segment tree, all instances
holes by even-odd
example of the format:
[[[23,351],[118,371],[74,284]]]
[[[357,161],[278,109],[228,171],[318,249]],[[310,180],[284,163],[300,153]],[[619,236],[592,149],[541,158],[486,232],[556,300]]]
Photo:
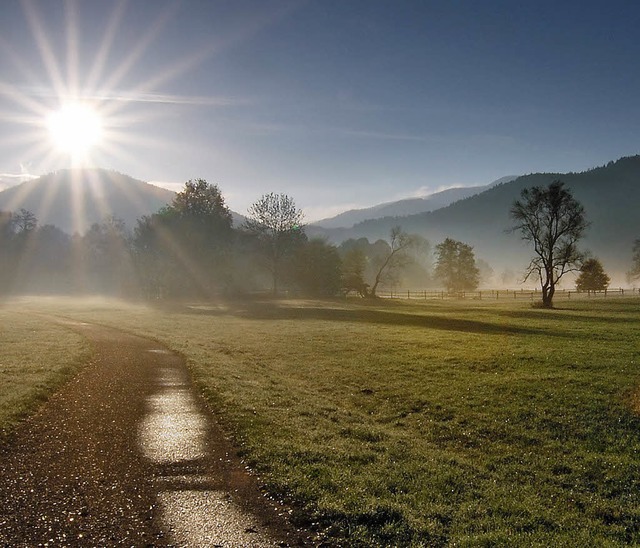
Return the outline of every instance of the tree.
[[[599,291],[606,290],[610,283],[610,278],[605,272],[601,263],[598,259],[592,258],[585,261],[580,269],[580,274],[576,281],[576,288],[580,291]]]
[[[202,179],[186,181],[184,190],[176,195],[171,205],[150,216],[138,220],[133,242],[136,261],[142,283],[149,297],[159,298],[170,296],[210,296],[229,284],[229,255],[233,234],[231,214],[217,185],[208,183]]]
[[[531,243],[534,248],[534,255],[527,268],[524,281],[535,275],[539,278],[542,291],[542,306],[551,309],[556,286],[565,273],[579,269],[584,257],[577,247],[577,243],[588,226],[583,207],[564,186],[563,182],[556,180],[547,187],[534,187],[522,190],[521,199],[514,202],[510,214],[515,223],[511,230],[520,232],[523,240]]]
[[[180,252],[180,242],[173,236],[174,230],[169,218],[169,211],[166,207],[161,212],[138,219],[132,242],[132,250],[140,286],[147,298],[152,299],[163,299],[170,296],[175,297],[181,294],[187,294],[191,293],[192,277],[188,262]]]
[[[14,255],[14,238],[13,225],[12,221],[13,217],[12,213],[7,211],[0,211],[0,265],[2,265],[0,269],[0,294],[9,291],[13,278],[16,262]]]
[[[186,181],[184,190],[177,194],[172,203],[171,208],[183,219],[191,222],[196,230],[207,229],[207,236],[227,236],[232,226],[232,217],[218,186],[214,184],[209,184],[204,178]]]
[[[114,216],[108,216],[100,223],[94,223],[76,244],[76,252],[79,256],[78,266],[80,267],[76,274],[79,278],[78,282],[86,289],[96,290],[102,293],[123,295],[132,291],[133,268],[131,252],[131,238],[124,221]]]
[[[377,289],[380,283],[388,280],[396,274],[398,270],[410,262],[411,259],[407,253],[407,250],[414,245],[414,238],[402,230],[400,226],[396,226],[391,229],[390,238],[389,250],[387,254],[381,258],[374,282],[369,292],[370,297],[375,298]]]
[[[448,291],[452,292],[471,291],[477,288],[479,284],[480,272],[476,265],[475,258],[472,247],[462,242],[454,240],[447,237],[444,241],[436,246],[436,263],[434,275],[443,282]]]
[[[37,228],[38,221],[35,215],[31,212],[23,208],[18,213],[14,214],[11,220],[14,232],[17,234],[26,234],[30,233]]]
[[[476,259],[476,265],[479,271],[479,285],[486,287],[491,286],[494,275],[494,271],[490,264],[486,261],[482,259]]]
[[[44,225],[36,228],[31,235],[28,250],[22,257],[16,286],[20,291],[39,292],[68,292],[74,289],[72,271],[73,262],[72,255],[71,237],[60,229],[52,225]]]
[[[292,257],[296,245],[306,240],[302,223],[304,215],[302,211],[297,208],[292,198],[284,194],[269,193],[264,195],[248,208],[248,217],[243,227],[257,239],[260,252],[266,261],[266,266],[271,274],[273,295],[277,295],[279,283],[283,274],[283,265],[285,260]]]
[[[316,297],[327,297],[336,295],[339,291],[341,286],[341,261],[336,247],[319,238],[314,238],[298,247],[295,259],[296,267],[296,282],[303,294]]]
[[[366,267],[366,256],[363,250],[359,247],[353,247],[345,250],[342,260],[342,288],[347,293],[354,291],[358,293],[362,298],[368,296],[368,286],[364,279],[364,275]]]
[[[633,252],[632,259],[632,269],[627,272],[627,277],[629,282],[636,280],[640,278],[640,239],[635,239],[632,251]]]
[[[404,287],[417,287],[430,286],[432,282],[433,262],[433,250],[430,241],[418,234],[412,234],[412,246],[406,251],[410,259],[399,274],[400,282]]]
[[[33,213],[25,209],[19,209],[21,211],[12,213],[8,212],[0,213],[0,262],[1,266],[0,283],[6,291],[20,289],[32,273],[28,264],[32,256],[34,236],[38,227],[38,220]]]

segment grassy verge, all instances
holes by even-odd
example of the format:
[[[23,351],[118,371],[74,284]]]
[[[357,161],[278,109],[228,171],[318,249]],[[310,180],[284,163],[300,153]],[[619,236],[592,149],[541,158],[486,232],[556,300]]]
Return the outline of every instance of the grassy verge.
[[[634,300],[564,302],[561,310],[534,310],[526,303],[392,303],[366,304],[303,302],[252,304],[243,303],[164,310],[99,302],[85,303],[39,302],[38,307],[127,329],[161,340],[187,357],[196,381],[235,435],[246,458],[272,495],[293,504],[296,519],[332,543],[353,545],[474,546],[624,545],[640,543],[640,421],[632,409],[638,380],[640,302]]]
[[[90,350],[81,337],[44,319],[24,314],[24,311],[12,306],[2,306],[0,310],[0,439],[10,433],[18,422],[32,412],[57,388],[75,372],[89,358]]]

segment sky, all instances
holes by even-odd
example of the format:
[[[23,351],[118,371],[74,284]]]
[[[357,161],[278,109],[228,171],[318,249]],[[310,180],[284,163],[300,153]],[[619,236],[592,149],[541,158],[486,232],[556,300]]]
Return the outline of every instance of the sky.
[[[219,186],[230,208],[242,213],[265,192],[288,193],[311,221],[351,209],[426,194],[453,186],[484,185],[503,176],[540,172],[582,171],[640,151],[640,2],[631,1],[533,1],[223,0],[37,1],[2,0],[0,7],[0,187],[70,166],[95,165],[178,190],[189,179],[202,178]],[[65,150],[50,129],[51,114],[71,102],[85,105],[98,118],[100,130],[93,145],[80,152]],[[85,128],[72,131],[82,144],[91,142]]]

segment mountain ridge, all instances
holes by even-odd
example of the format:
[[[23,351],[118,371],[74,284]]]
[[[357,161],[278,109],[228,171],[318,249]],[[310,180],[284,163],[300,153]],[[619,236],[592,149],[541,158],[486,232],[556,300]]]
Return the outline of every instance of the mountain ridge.
[[[557,179],[562,180],[584,206],[591,225],[580,245],[602,260],[606,270],[614,269],[623,274],[630,267],[632,243],[640,237],[640,217],[637,213],[640,206],[637,190],[640,179],[640,155],[628,156],[582,172],[554,173],[532,173],[504,182],[435,210],[401,217],[389,216],[360,222],[349,228],[323,228],[313,224],[307,226],[308,237],[320,236],[337,245],[350,238],[387,239],[392,226],[399,225],[407,232],[421,235],[434,245],[448,237],[463,241],[473,246],[477,258],[487,261],[496,272],[502,269],[523,270],[531,257],[531,247],[517,235],[507,231],[511,225],[509,210],[524,188],[547,185]],[[102,221],[106,215],[112,214],[124,220],[131,229],[139,217],[151,214],[173,200],[175,193],[112,171],[95,170],[99,175],[76,178],[74,192],[69,181],[66,192],[56,196],[57,187],[62,185],[60,171],[23,183],[0,192],[0,210],[16,211],[23,208],[33,211],[41,225],[53,224],[69,233],[81,233],[93,223]],[[109,187],[127,187],[128,193],[120,189],[120,202],[109,201]],[[84,225],[75,219],[79,211],[87,215]],[[109,185],[101,184],[101,177],[118,181]],[[234,213],[234,223],[237,227],[243,218]]]
[[[633,241],[640,237],[640,217],[637,213],[640,203],[636,193],[640,177],[640,156],[628,156],[582,172],[554,173],[534,173],[521,176],[512,181],[495,186],[477,195],[460,200],[434,211],[402,217],[389,217],[361,222],[348,229],[321,229],[313,226],[312,235],[323,237],[336,244],[350,238],[387,239],[392,226],[399,225],[406,231],[426,237],[433,245],[449,237],[463,241],[473,246],[476,256],[485,260],[496,270],[503,269],[523,270],[531,257],[531,247],[517,235],[508,231],[513,224],[509,216],[510,208],[524,188],[547,185],[555,180],[562,180],[585,208],[587,219],[591,224],[580,244],[581,248],[589,250],[604,263],[606,269],[616,270],[621,276],[630,266]]]
[[[82,234],[88,230],[93,223],[100,222],[109,216],[115,216],[123,220],[131,229],[139,217],[153,213],[171,202],[175,193],[115,171],[101,168],[79,168],[59,170],[11,187],[0,192],[0,210],[16,211],[22,208],[31,211],[37,218],[40,225],[51,224],[70,234],[76,233]]]
[[[158,212],[161,208],[172,203],[176,192],[134,178],[116,171],[102,168],[61,169],[24,182],[0,191],[0,211],[15,211],[26,209],[35,215],[40,225],[54,225],[69,234],[83,234],[95,223],[101,223],[106,217],[113,216],[123,220],[129,229],[134,229],[139,218]],[[231,211],[234,225],[238,226],[246,219],[240,214]]]
[[[310,225],[322,228],[350,228],[359,223],[367,220],[381,218],[389,216],[400,217],[426,212],[445,207],[451,203],[482,192],[494,186],[513,180],[518,176],[506,176],[488,184],[469,187],[454,187],[433,193],[423,197],[409,198],[382,203],[366,208],[352,209],[341,213],[335,216],[310,223]]]

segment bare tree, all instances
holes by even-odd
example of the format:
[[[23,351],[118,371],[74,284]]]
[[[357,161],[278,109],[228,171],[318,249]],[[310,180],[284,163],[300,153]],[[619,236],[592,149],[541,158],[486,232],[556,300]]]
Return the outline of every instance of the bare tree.
[[[267,265],[272,277],[272,289],[274,296],[278,291],[278,286],[281,276],[282,263],[286,256],[290,253],[297,242],[304,237],[304,229],[302,223],[304,216],[302,211],[297,208],[293,199],[285,194],[268,193],[264,195],[248,208],[248,217],[244,224],[244,228],[258,238],[261,250],[267,261]]]
[[[389,253],[382,259],[376,274],[374,282],[369,292],[370,297],[375,298],[378,286],[382,282],[397,273],[399,269],[406,265],[411,261],[411,257],[406,253],[409,248],[414,245],[415,240],[413,236],[403,231],[400,226],[396,226],[391,229],[390,236]]]
[[[565,273],[579,269],[585,255],[577,249],[577,243],[588,226],[583,207],[564,186],[562,181],[554,181],[547,187],[533,187],[522,191],[520,200],[516,200],[511,209],[510,214],[515,223],[511,230],[520,232],[522,239],[531,243],[534,248],[534,255],[527,268],[524,282],[533,275],[539,278],[542,291],[542,306],[551,309],[556,286]]]

